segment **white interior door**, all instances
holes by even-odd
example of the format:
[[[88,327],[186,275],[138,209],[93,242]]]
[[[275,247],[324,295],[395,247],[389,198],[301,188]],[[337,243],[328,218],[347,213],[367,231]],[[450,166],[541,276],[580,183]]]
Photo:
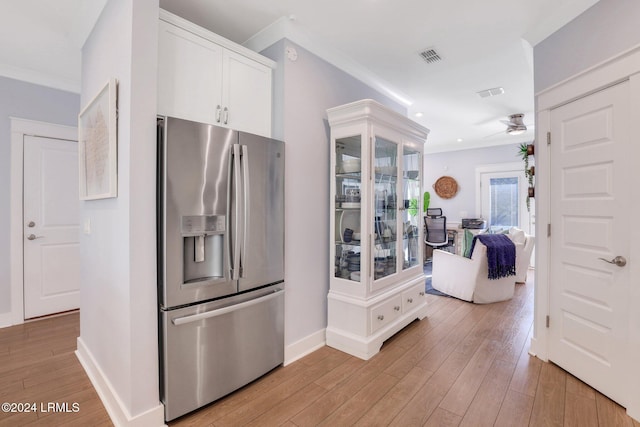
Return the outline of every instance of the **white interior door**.
[[[630,140],[629,115],[629,83],[625,82],[577,100],[551,111],[551,144],[550,148],[551,180],[550,300],[549,359],[619,403],[625,405],[625,373],[628,333],[629,268],[605,262],[619,256],[629,259],[629,198],[631,162],[628,155]]]
[[[24,193],[23,197],[24,273],[24,311],[25,319],[79,308],[79,236],[78,155],[77,142],[34,136],[24,136]]]

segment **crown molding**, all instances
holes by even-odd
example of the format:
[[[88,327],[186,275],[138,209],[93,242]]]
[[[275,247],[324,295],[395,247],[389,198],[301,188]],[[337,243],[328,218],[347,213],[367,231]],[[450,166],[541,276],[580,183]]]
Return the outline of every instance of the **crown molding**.
[[[7,64],[0,63],[0,76],[48,87],[64,91],[80,94],[81,88],[80,81],[58,77],[47,73],[25,68],[18,67]]]

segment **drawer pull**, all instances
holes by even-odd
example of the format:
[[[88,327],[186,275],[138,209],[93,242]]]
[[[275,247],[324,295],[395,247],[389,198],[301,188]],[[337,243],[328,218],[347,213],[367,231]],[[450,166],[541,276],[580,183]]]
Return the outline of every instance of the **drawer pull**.
[[[420,296],[424,296],[425,294],[422,290],[419,294]]]
[[[412,298],[408,298],[407,302],[408,300],[408,303],[413,303],[413,299]]]
[[[377,319],[378,317],[378,321],[379,319],[380,321],[384,320],[384,315],[378,315]]]
[[[400,311],[400,306],[394,306],[394,310],[396,311]]]

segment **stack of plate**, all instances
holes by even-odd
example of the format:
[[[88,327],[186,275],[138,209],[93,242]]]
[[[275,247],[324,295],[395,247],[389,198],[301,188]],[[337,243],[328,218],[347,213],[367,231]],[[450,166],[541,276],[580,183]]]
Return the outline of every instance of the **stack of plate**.
[[[360,254],[349,254],[347,258],[348,264],[347,269],[351,272],[360,271]]]

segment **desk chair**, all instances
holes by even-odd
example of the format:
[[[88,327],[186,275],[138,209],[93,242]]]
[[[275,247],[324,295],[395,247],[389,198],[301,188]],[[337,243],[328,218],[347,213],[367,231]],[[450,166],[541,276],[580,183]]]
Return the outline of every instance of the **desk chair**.
[[[425,232],[425,244],[434,248],[445,246],[449,244],[448,234],[446,226],[446,216],[439,215],[441,216],[424,216]]]
[[[426,216],[433,217],[441,217],[442,215],[442,209],[440,208],[427,208]]]

